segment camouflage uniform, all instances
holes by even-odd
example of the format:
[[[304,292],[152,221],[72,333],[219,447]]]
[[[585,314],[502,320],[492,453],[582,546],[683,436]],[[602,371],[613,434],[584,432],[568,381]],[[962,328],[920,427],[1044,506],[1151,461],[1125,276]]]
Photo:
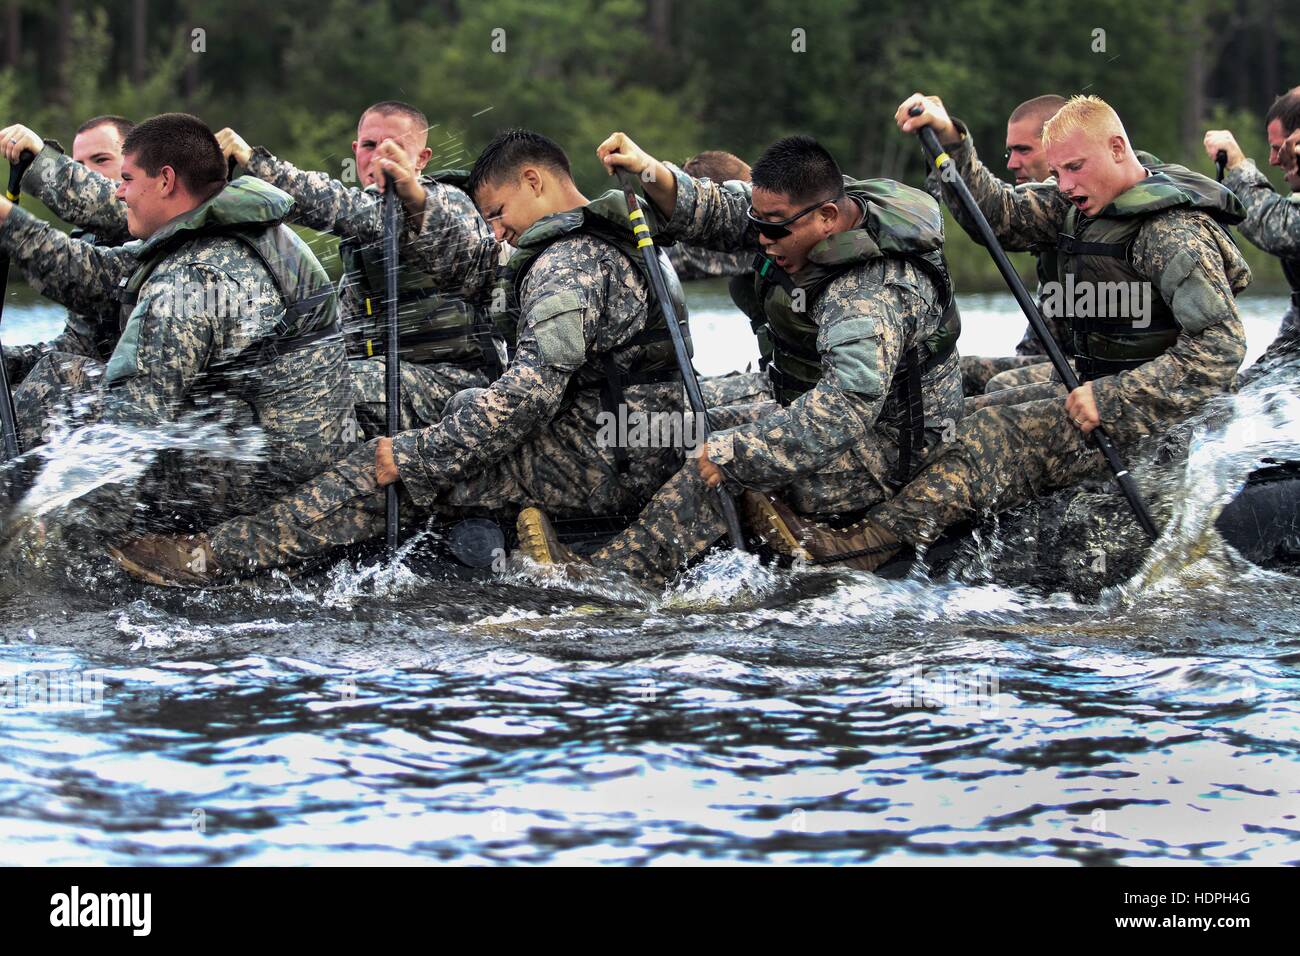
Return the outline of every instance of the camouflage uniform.
[[[1258,169],[1252,160],[1248,159],[1225,174],[1224,185],[1232,189],[1248,211],[1247,219],[1236,227],[1250,242],[1266,252],[1278,256],[1291,289],[1291,303],[1283,317],[1278,335],[1255,364],[1240,374],[1238,384],[1244,384],[1280,364],[1293,360],[1300,351],[1300,195],[1282,196],[1274,191],[1270,182]]]
[[[94,417],[113,424],[148,428],[177,423],[215,422],[229,431],[233,444],[256,425],[265,440],[265,460],[246,460],[167,450],[133,493],[119,487],[102,488],[77,504],[78,521],[91,517],[110,538],[151,527],[174,528],[178,517],[192,528],[256,508],[268,495],[282,492],[322,470],[342,452],[356,431],[351,389],[336,308],[326,275],[308,249],[285,227],[275,225],[292,204],[288,196],[266,185],[253,190],[232,185],[145,240],[109,250],[74,240],[17,208],[0,229],[0,244],[36,290],[77,310],[102,310],[139,282],[138,294],[107,368],[87,358],[78,372],[87,380],[99,376]],[[270,258],[221,228],[263,238],[274,232],[278,261],[294,304],[312,305],[309,314],[285,315],[288,305],[265,262]],[[304,325],[314,328],[311,336],[285,337]]]
[[[57,411],[72,412],[74,403],[93,417],[98,404],[94,388],[120,334],[120,316],[115,302],[93,311],[69,310],[60,336],[48,342],[3,348],[10,382],[19,383],[13,394],[22,448],[29,449],[40,442],[44,422]],[[65,156],[57,142],[48,141],[24,176],[23,188],[66,221],[78,227],[71,236],[109,249],[131,240],[126,227],[125,207],[115,199],[117,184]]]
[[[254,148],[245,170],[250,174],[283,190],[296,199],[291,221],[342,238],[355,237],[362,245],[382,242],[383,232],[381,192],[375,187],[357,188],[330,178],[323,172],[304,172],[261,147]],[[485,386],[489,381],[483,370],[445,362],[417,363],[405,358],[401,364],[402,391],[401,430],[416,428],[437,422],[448,399],[461,389]],[[385,360],[378,357],[352,361],[358,416],[367,435],[382,434],[386,423]],[[464,220],[465,242],[478,243],[491,232],[466,193],[423,175],[420,182],[426,190],[442,192],[449,213]],[[340,310],[350,341],[354,342],[367,311],[364,298],[345,273],[339,285]],[[439,290],[449,297],[464,298],[464,290],[444,286]],[[350,354],[359,352],[354,344]]]
[[[635,512],[682,462],[681,447],[627,447],[627,469],[620,474],[615,450],[600,442],[602,401],[599,387],[588,383],[609,355],[621,370],[634,371],[647,349],[631,342],[647,327],[651,290],[635,263],[606,239],[580,232],[555,240],[537,255],[518,290],[517,349],[506,372],[490,386],[461,394],[437,424],[400,434],[393,442],[408,525],[427,512],[448,518],[487,513],[510,518],[521,508],[536,505],[559,517],[586,517]],[[335,548],[377,538],[384,530],[385,494],[375,480],[375,442],[371,442],[307,485],[253,517],[226,522],[211,533],[210,543],[218,565],[227,573],[311,561]],[[496,297],[490,286],[499,249],[491,237],[479,237],[451,205],[446,191],[429,191],[419,234],[406,234],[407,253],[445,287],[466,289],[467,298]],[[630,387],[623,394],[629,414],[682,411],[682,387],[679,383]],[[519,238],[553,219],[548,216]]]
[[[727,277],[742,275],[750,271],[753,260],[752,254],[741,252],[732,253],[716,251],[678,243],[667,250],[668,256],[681,281]]]
[[[1164,353],[1134,369],[1094,379],[1092,388],[1102,424],[1120,449],[1127,450],[1192,414],[1207,399],[1228,389],[1245,352],[1245,337],[1233,297],[1250,283],[1249,269],[1224,229],[1202,210],[1172,207],[1145,217],[1128,251],[1132,268],[1150,280],[1181,326],[1176,341]],[[963,520],[1025,504],[1044,492],[1105,475],[1104,460],[1076,427],[1059,398],[985,408],[962,420],[954,441],[941,447],[921,473],[892,499],[867,513],[869,518],[910,544],[929,544],[946,528]],[[948,151],[998,238],[1012,250],[1055,242],[1072,207],[1051,182],[1010,188],[979,163],[969,138]]]
[[[983,394],[994,377],[1007,372],[1013,372],[1042,362],[1047,353],[1030,326],[1026,324],[1026,329],[1012,357],[962,356],[963,391],[968,396]],[[925,189],[940,203],[945,204],[962,229],[977,243],[981,242],[976,226],[955,194],[945,189],[940,174],[928,161]],[[1056,280],[1053,250],[1035,249],[1033,253],[1041,307],[1041,291],[1045,282]],[[1068,329],[1062,319],[1045,317],[1048,327],[1058,343],[1068,342]],[[960,131],[965,132],[965,125],[954,119]],[[1014,384],[1028,384],[1019,379]]]
[[[789,404],[744,425],[712,434],[708,453],[733,482],[755,489],[781,492],[794,507],[807,514],[848,513],[888,498],[897,488],[901,437],[891,385],[906,349],[936,330],[943,321],[945,304],[931,275],[906,258],[878,254],[836,277],[810,307],[822,369],[820,381]],[[660,580],[705,551],[727,533],[719,511],[691,459],[663,486],[633,525],[594,555],[592,561],[652,582]],[[669,235],[720,249],[757,248],[757,235],[745,218],[750,199],[749,184],[729,183],[724,187],[676,171],[678,200],[668,226]],[[961,415],[961,390],[958,358],[955,351],[923,381],[926,452],[934,448]]]

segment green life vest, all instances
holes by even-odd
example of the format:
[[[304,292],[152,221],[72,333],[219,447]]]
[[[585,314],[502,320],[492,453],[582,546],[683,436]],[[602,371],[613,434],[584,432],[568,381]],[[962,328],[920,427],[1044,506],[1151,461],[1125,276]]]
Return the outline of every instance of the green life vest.
[[[925,351],[920,357],[927,371],[941,363],[953,352],[961,326],[942,249],[944,240],[942,216],[936,201],[926,193],[888,179],[854,180],[845,177],[845,190],[866,212],[861,226],[831,235],[811,249],[807,265],[795,276],[790,276],[761,254],[756,258],[754,274],[733,278],[730,288],[734,302],[748,315],[760,344],[760,365],[770,373],[780,403],[787,404],[816,385],[823,371],[816,343],[818,328],[811,318],[815,305],[833,280],[864,263],[882,256],[902,257],[914,263],[935,280],[946,312],[942,326],[924,342],[912,343]]]
[[[447,363],[467,368],[484,368],[493,379],[503,370],[506,360],[505,345],[481,310],[461,299],[439,294],[432,277],[404,263],[398,276],[399,352],[402,360],[420,364]],[[339,254],[347,281],[356,291],[363,314],[348,318],[349,357],[361,359],[385,355],[386,324],[384,258],[382,243],[363,244],[355,237],[345,237],[339,241]],[[436,182],[463,189],[469,174],[462,170],[440,170],[421,177],[426,187]],[[372,185],[365,189],[379,198],[378,188]]]
[[[233,238],[256,256],[269,272],[285,308],[265,324],[266,332],[246,347],[211,358],[194,390],[231,393],[247,403],[259,422],[276,420],[275,409],[302,405],[306,383],[269,368],[283,356],[310,348],[321,349],[325,366],[335,365],[346,381],[346,360],[335,292],[327,274],[306,243],[280,221],[292,209],[293,199],[276,187],[251,177],[240,177],[193,210],[173,220],[147,239],[126,244],[139,260],[135,272],[123,281],[118,294],[123,314],[123,331],[105,372],[105,386],[133,377],[141,371],[138,351],[141,315],[135,311],[140,292],[161,263],[190,242],[215,235]],[[322,447],[315,462],[303,462],[303,475],[289,474],[295,480],[307,477],[333,458],[333,453]],[[272,426],[264,426],[273,448],[279,439]],[[338,408],[339,424],[353,414],[351,408]],[[287,435],[288,441],[301,443],[301,435]],[[321,399],[339,404],[333,395]]]
[[[943,215],[935,199],[924,192],[887,179],[855,180],[845,177],[845,191],[865,212],[861,226],[829,236],[810,250],[808,262],[796,277],[789,275],[760,253],[755,260],[753,276],[734,277],[729,287],[734,301],[749,317],[760,345],[760,367],[767,370],[779,403],[786,406],[819,383],[823,368],[817,346],[818,327],[811,318],[816,304],[833,280],[870,260],[889,255],[912,262],[935,281],[944,308],[940,327],[922,341],[911,341],[892,377],[891,400],[902,439],[897,475],[900,481],[910,477],[912,465],[925,448],[922,378],[944,364],[955,351],[962,326],[943,252]]]
[[[1189,208],[1207,212],[1223,227],[1244,220],[1245,209],[1230,190],[1209,178],[1179,165],[1156,163],[1147,164],[1150,175],[1117,197],[1094,217],[1084,217],[1075,206],[1069,210],[1057,242],[1058,275],[1067,303],[1072,305],[1072,290],[1082,282],[1092,283],[1094,305],[1103,301],[1104,283],[1145,283],[1156,277],[1142,276],[1132,265],[1130,254],[1132,244],[1148,217],[1170,208]],[[1166,352],[1177,340],[1181,330],[1176,318],[1156,287],[1149,295],[1150,311],[1141,328],[1134,328],[1134,316],[1068,316],[1072,339],[1069,350],[1073,353],[1080,378],[1086,381],[1138,367]]]

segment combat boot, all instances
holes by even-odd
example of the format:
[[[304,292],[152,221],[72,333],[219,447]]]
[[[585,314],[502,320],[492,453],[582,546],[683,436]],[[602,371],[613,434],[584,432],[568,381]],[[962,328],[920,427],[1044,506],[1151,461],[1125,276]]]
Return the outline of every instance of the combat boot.
[[[742,498],[749,526],[778,554],[820,565],[841,565],[858,570],[873,572],[901,550],[904,544],[889,531],[866,518],[841,530],[799,515],[777,497],[748,491]]]

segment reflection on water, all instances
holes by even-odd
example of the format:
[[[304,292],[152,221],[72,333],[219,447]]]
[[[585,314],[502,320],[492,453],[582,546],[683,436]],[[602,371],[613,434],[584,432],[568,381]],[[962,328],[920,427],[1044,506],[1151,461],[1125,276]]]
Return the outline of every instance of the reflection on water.
[[[667,594],[648,596],[615,583],[542,585],[526,570],[476,582],[431,569],[338,567],[320,579],[201,594],[86,581],[82,588],[22,588],[0,608],[0,863],[790,862],[1293,863],[1300,861],[1297,758],[1300,688],[1300,579],[1256,569],[1202,542],[1216,506],[1259,456],[1296,437],[1295,392],[1249,396],[1253,433],[1237,417],[1199,432],[1183,480],[1187,501],[1139,579],[1095,602],[988,582],[887,580],[846,572],[777,570],[731,554],[715,555]]]

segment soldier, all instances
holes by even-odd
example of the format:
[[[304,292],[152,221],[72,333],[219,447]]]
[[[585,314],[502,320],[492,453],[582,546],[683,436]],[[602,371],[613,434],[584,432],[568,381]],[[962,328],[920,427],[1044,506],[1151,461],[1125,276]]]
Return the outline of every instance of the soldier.
[[[369,442],[321,476],[251,518],[232,520],[195,539],[144,538],[126,550],[131,569],[158,583],[204,584],[227,576],[314,560],[341,546],[367,541],[383,533],[386,486],[396,481],[413,505],[446,518],[486,512],[508,516],[531,504],[571,517],[634,513],[682,462],[682,442],[610,441],[609,416],[682,415],[682,387],[661,307],[654,301],[621,193],[612,190],[589,202],[574,183],[565,151],[542,134],[514,129],[496,136],[475,162],[467,187],[494,234],[479,241],[447,189],[426,189],[409,159],[391,143],[380,147],[381,168],[394,177],[408,214],[408,255],[435,274],[473,284],[517,319],[517,347],[507,371],[488,387],[460,393],[444,418],[432,426]],[[491,265],[507,241],[515,249],[497,287],[490,288]],[[204,554],[204,571],[195,572],[188,554]],[[679,314],[685,316],[679,285],[673,283]]]
[[[752,490],[743,499],[750,522],[761,534],[770,532],[773,513],[766,492],[781,492],[805,515],[832,515],[886,499],[910,477],[961,415],[960,363],[954,346],[960,325],[943,254],[943,218],[936,201],[922,192],[886,179],[856,181],[843,176],[831,155],[810,136],[788,137],[770,146],[753,169],[753,184],[699,181],[652,158],[621,133],[614,133],[597,151],[606,165],[640,173],[656,206],[670,211],[669,235],[723,250],[762,248],[765,259],[737,304],[768,334],[773,388],[784,406],[754,422],[713,433],[705,452],[679,470],[628,529],[590,558],[597,570],[615,569],[656,585],[712,546],[727,531],[710,490],[726,477]],[[525,552],[539,563],[576,560],[558,544],[543,515],[525,512],[520,519],[537,525],[543,533],[519,536]]]
[[[263,441],[263,457],[220,458],[203,452],[165,453],[144,480],[139,503],[115,499],[103,489],[82,506],[83,516],[107,510],[99,526],[110,538],[127,533],[131,524],[174,528],[178,512],[193,526],[252,510],[270,494],[284,491],[321,470],[340,454],[355,426],[351,388],[335,299],[326,274],[305,244],[281,222],[293,203],[285,193],[249,177],[226,185],[226,165],[212,132],[194,116],[170,112],[141,123],[127,134],[118,196],[125,204],[128,228],[137,241],[113,250],[74,240],[4,200],[0,201],[0,245],[37,290],[82,311],[101,308],[109,301],[121,301],[125,328],[98,385],[104,423],[166,430],[171,423],[214,423],[242,441],[258,425]]]
[[[363,429],[369,436],[382,434],[385,426],[384,295],[381,236],[382,226],[378,170],[373,160],[384,141],[397,143],[417,170],[423,171],[432,157],[425,114],[409,104],[391,100],[374,104],[361,114],[352,151],[362,188],[349,186],[320,172],[304,172],[260,147],[253,149],[229,127],[216,134],[225,154],[251,174],[289,193],[295,200],[294,222],[340,237],[339,253],[345,270],[339,293]],[[463,388],[481,387],[500,374],[506,360],[504,344],[486,315],[468,302],[465,288],[437,285],[430,275],[405,264],[400,278],[399,299],[402,392],[401,429],[412,429],[438,421],[450,396]],[[421,176],[423,188],[446,192],[451,213],[464,218],[469,241],[476,243],[490,232],[463,189],[463,174],[449,171]]]
[[[1050,175],[1041,142],[1043,124],[1065,104],[1065,98],[1055,94],[1045,94],[1026,101],[1017,106],[1007,120],[1006,139],[1006,166],[1017,185],[1042,182]],[[990,380],[1001,373],[1028,367],[1038,367],[1044,363],[1046,353],[1031,328],[1027,328],[1012,357],[962,356],[963,391],[968,397],[984,394]],[[978,242],[978,232],[953,193],[946,193],[938,171],[927,163],[926,190],[940,202],[946,201],[956,220],[970,236]],[[1056,269],[1054,249],[1033,249],[1039,286],[1054,279]],[[1053,320],[1048,326],[1059,341],[1064,341],[1061,326]],[[1018,380],[1005,386],[1026,384],[1030,381],[1047,379],[1051,366],[1036,379]]]
[[[124,117],[108,115],[88,119],[75,133],[71,161],[55,140],[44,141],[31,129],[17,124],[0,131],[0,150],[12,164],[27,150],[36,156],[23,181],[23,189],[77,227],[71,237],[110,249],[130,240],[124,221],[116,216],[96,220],[92,210],[79,205],[77,199],[84,188],[101,189],[106,203],[119,204],[113,195],[121,175],[123,141],[134,124]],[[92,419],[97,412],[95,384],[120,334],[119,311],[114,302],[93,313],[68,312],[63,332],[50,342],[4,348],[10,382],[20,383],[13,396],[21,446],[28,449],[43,441],[42,428],[60,405],[73,420],[83,412]]]
[[[744,252],[729,253],[706,249],[680,242],[667,249],[668,255],[681,281],[747,275],[752,269],[752,256]],[[742,160],[727,151],[703,151],[687,161],[682,168],[692,178],[706,178],[720,184],[732,180],[750,182],[750,166]]]
[[[1300,188],[1300,170],[1297,166],[1295,138],[1300,126],[1300,86],[1276,98],[1265,117],[1265,130],[1270,149],[1269,163],[1283,169],[1286,181],[1292,192],[1288,198],[1278,194],[1252,160],[1245,157],[1233,134],[1227,130],[1209,130],[1204,136],[1204,147],[1212,160],[1222,149],[1227,155],[1225,185],[1231,188],[1247,209],[1247,219],[1237,227],[1248,240],[1266,252],[1278,256],[1291,291],[1291,303],[1283,317],[1277,337],[1255,364],[1240,374],[1238,384],[1245,384],[1294,357],[1300,349],[1300,205],[1296,201]]]
[[[1058,247],[1061,281],[1095,290],[1104,282],[1146,282],[1157,291],[1144,315],[1073,314],[1070,323],[1082,385],[1066,397],[982,409],[962,420],[954,440],[940,448],[917,477],[889,501],[870,509],[862,521],[843,530],[813,525],[786,510],[787,530],[816,560],[874,570],[907,544],[922,548],[953,524],[1027,503],[1041,493],[1105,475],[1104,460],[1086,438],[1100,423],[1124,452],[1193,414],[1206,400],[1228,390],[1245,351],[1244,333],[1233,298],[1249,283],[1250,272],[1223,224],[1240,221],[1245,212],[1232,193],[1206,177],[1173,165],[1143,167],[1113,109],[1096,97],[1074,97],[1044,126],[1043,143],[1056,180],[1012,189],[998,180],[978,161],[971,140],[952,122],[939,100],[917,93],[901,103],[895,118],[904,133],[932,125],[999,239],[1013,250],[1044,244]],[[908,111],[920,103],[925,112],[913,118]]]

